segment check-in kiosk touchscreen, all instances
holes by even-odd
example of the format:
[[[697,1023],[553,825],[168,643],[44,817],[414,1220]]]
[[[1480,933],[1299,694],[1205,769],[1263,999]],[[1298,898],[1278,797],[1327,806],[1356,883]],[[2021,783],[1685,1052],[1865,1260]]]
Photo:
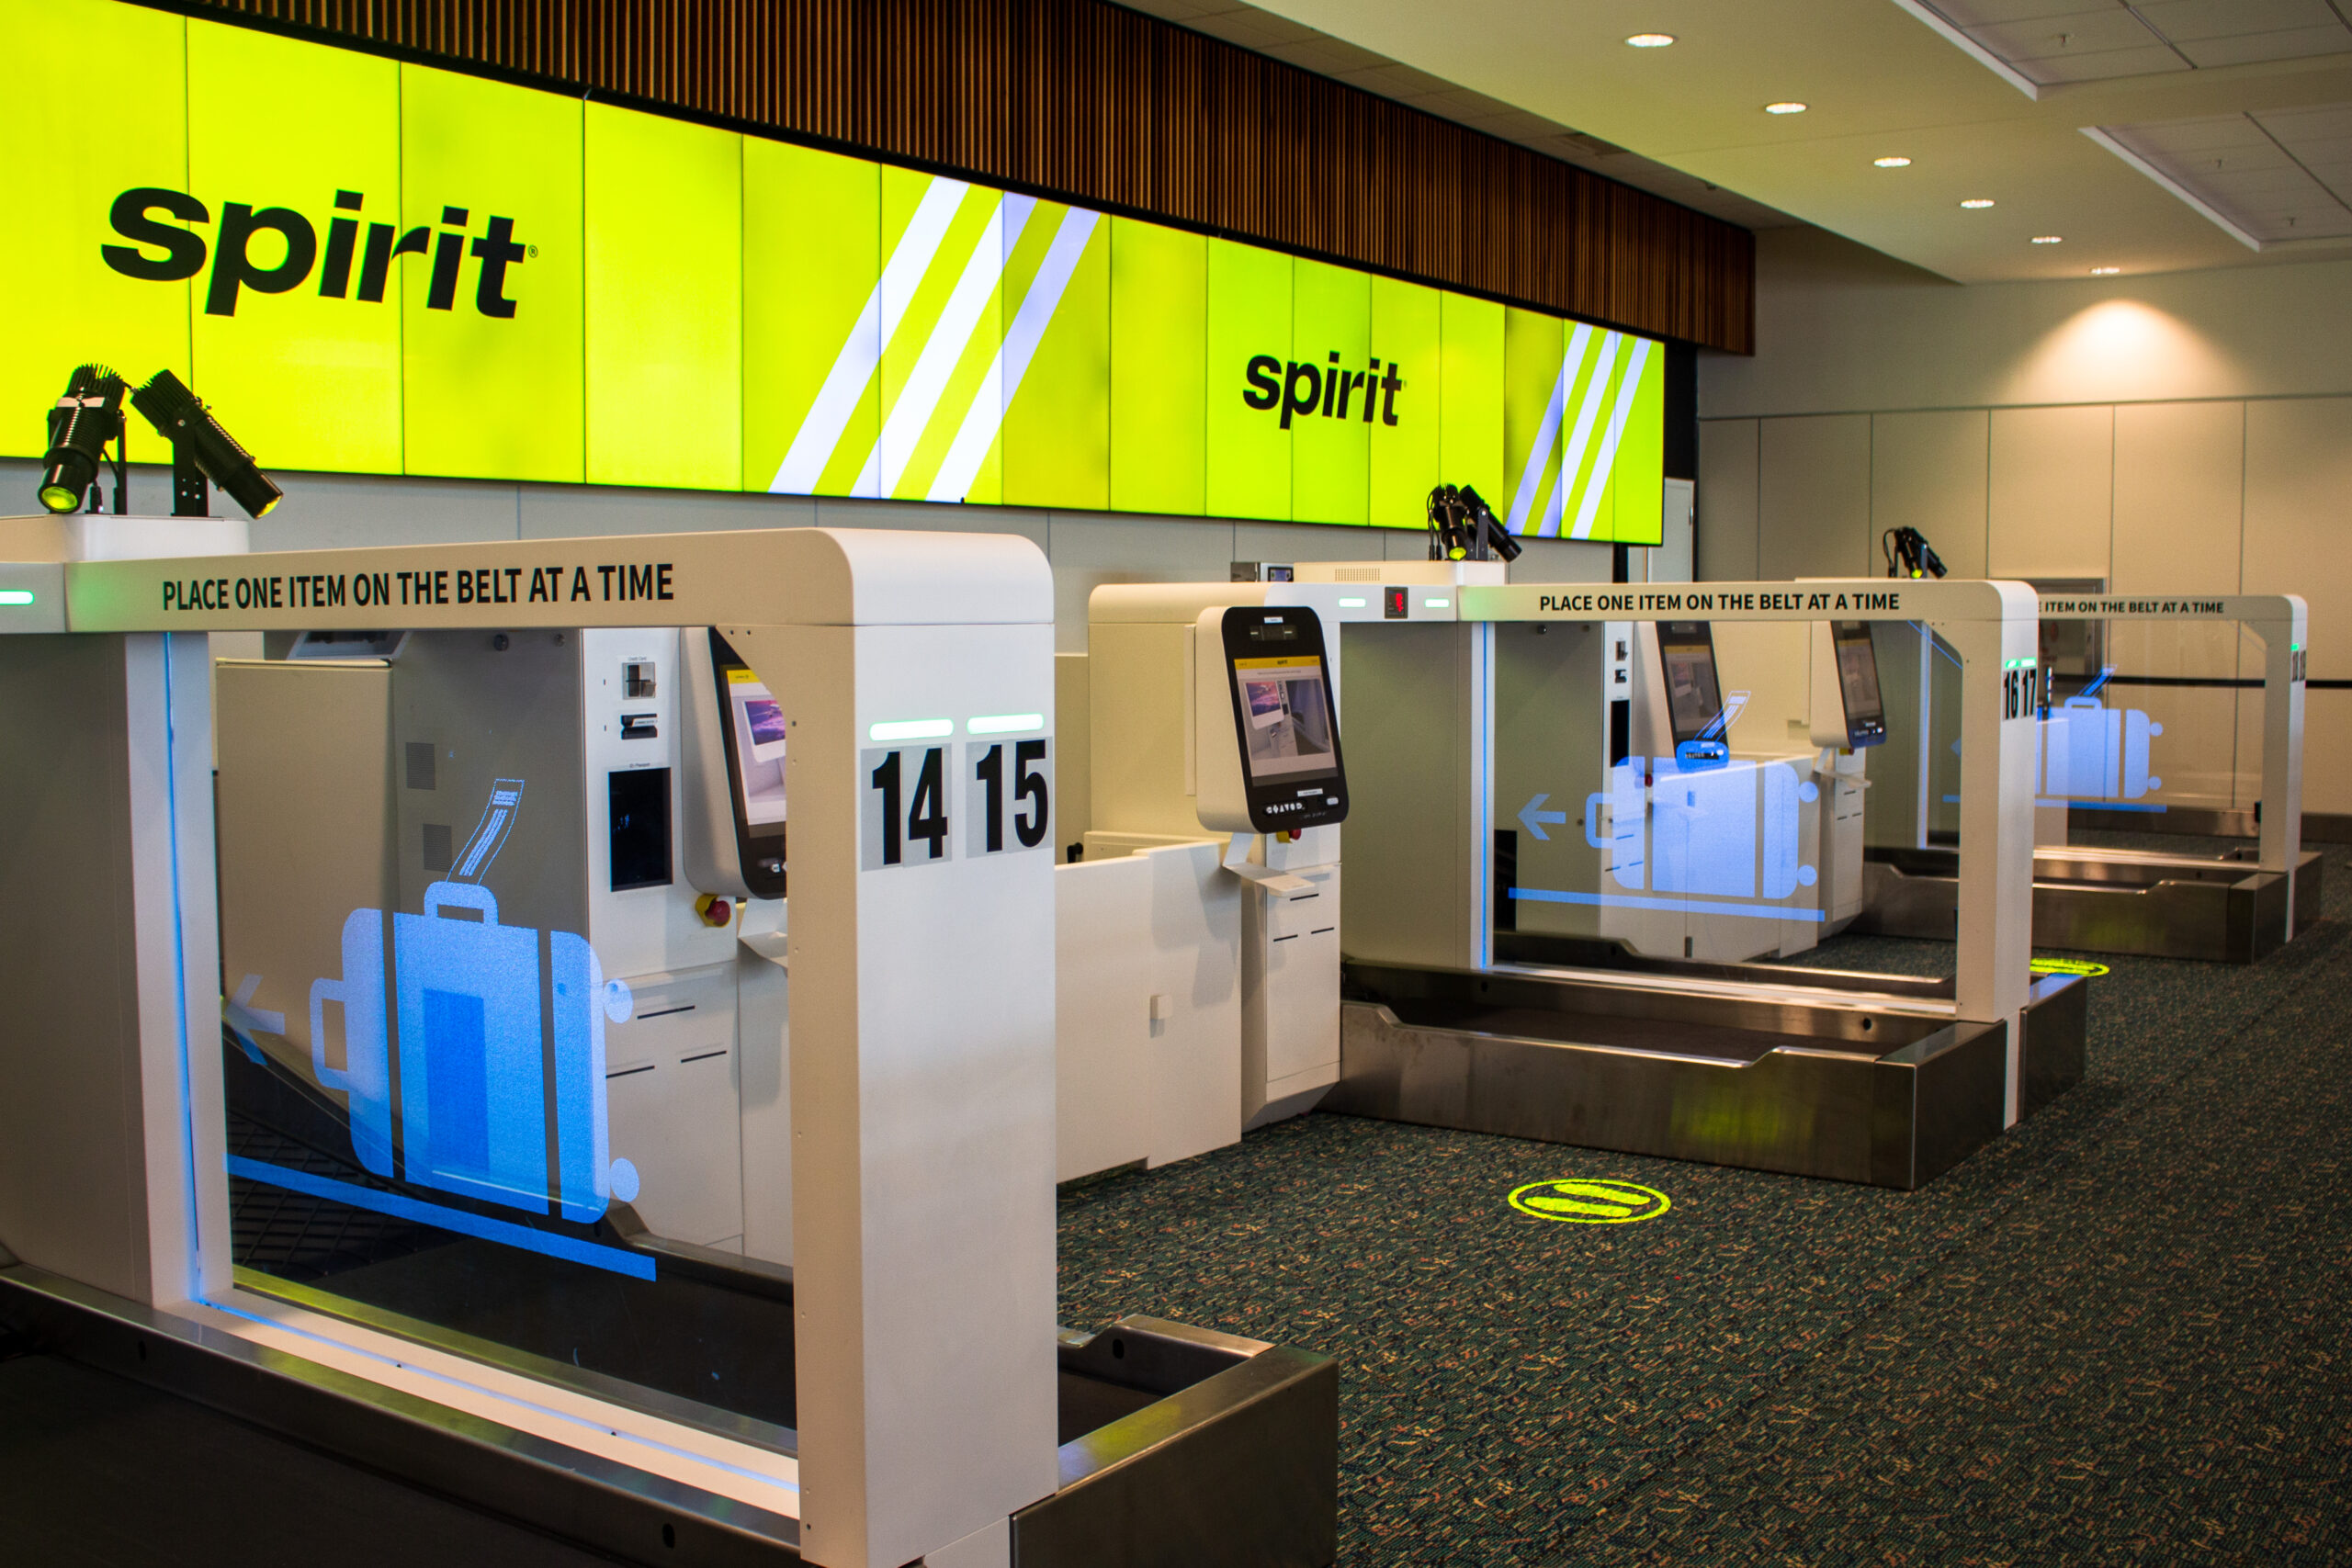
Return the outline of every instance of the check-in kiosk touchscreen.
[[[1678,747],[1705,737],[1717,723],[1724,707],[1709,622],[1670,621],[1658,624],[1657,636],[1671,733]]]
[[[786,723],[778,699],[714,628],[708,636],[721,712],[721,726],[732,797],[739,859],[744,884],[756,897],[777,898],[786,895]]]
[[[1860,621],[1832,622],[1832,639],[1849,750],[1875,746],[1885,739],[1884,711],[1870,625]]]
[[[1224,614],[1223,631],[1249,814],[1257,832],[1273,832],[1342,821],[1347,812],[1346,786],[1321,623],[1312,609],[1237,605]]]

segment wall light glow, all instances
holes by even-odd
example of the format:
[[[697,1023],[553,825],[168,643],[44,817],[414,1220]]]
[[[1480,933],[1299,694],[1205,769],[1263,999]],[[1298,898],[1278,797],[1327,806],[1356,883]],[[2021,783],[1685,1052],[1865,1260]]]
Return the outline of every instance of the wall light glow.
[[[1998,400],[2034,403],[2095,403],[2131,400],[2211,396],[2218,389],[2244,385],[2243,374],[2216,344],[2177,317],[2135,299],[2107,299],[2060,320],[2023,357]]]
[[[1913,160],[1906,156],[1896,155],[1882,157],[1874,160],[1874,166],[1884,169],[1901,168],[1911,166]]]

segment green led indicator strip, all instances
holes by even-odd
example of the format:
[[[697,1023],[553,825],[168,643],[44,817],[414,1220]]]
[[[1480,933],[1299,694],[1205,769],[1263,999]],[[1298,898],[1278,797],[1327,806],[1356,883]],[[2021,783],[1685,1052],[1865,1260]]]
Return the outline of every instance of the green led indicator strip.
[[[34,591],[20,589],[0,589],[0,606],[20,607],[33,605],[37,600]]]
[[[967,732],[975,735],[1013,733],[1045,728],[1045,719],[1043,714],[1028,713],[972,717],[967,724]]]

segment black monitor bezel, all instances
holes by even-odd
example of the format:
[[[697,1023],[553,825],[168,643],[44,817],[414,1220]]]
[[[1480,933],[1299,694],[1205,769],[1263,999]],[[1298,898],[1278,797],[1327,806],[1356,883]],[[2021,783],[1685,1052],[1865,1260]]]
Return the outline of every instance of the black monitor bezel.
[[[1237,605],[1225,611],[1220,626],[1226,688],[1234,728],[1238,765],[1252,828],[1262,834],[1344,822],[1349,797],[1333,683],[1335,672],[1325,641],[1320,615],[1306,606]],[[1320,688],[1333,752],[1330,773],[1290,774],[1260,782],[1250,767],[1248,716],[1237,663],[1242,658],[1266,656],[1263,648],[1252,648],[1251,629],[1277,624],[1296,628],[1295,652],[1318,658],[1322,671]],[[1317,800],[1310,804],[1298,794],[1301,778],[1328,779]]]
[[[1669,730],[1677,747],[1699,739],[1724,711],[1723,683],[1712,636],[1711,621],[1677,621],[1657,622],[1660,690]],[[1701,645],[1705,650],[1706,663],[1713,687],[1713,710],[1696,728],[1685,728],[1675,711],[1668,666],[1668,648],[1670,641],[1678,646]],[[1670,629],[1678,634],[1669,638]]]
[[[1878,671],[1874,640],[1870,621],[1831,621],[1830,625],[1832,666],[1838,690],[1847,750],[1859,750],[1882,744],[1886,738],[1884,692]],[[1858,640],[1870,651],[1873,686],[1877,693],[1878,709],[1874,715],[1858,716],[1846,680],[1844,660],[1839,657],[1841,646]]]
[[[724,751],[729,795],[731,805],[739,875],[752,897],[765,899],[785,898],[788,876],[787,824],[762,825],[756,831],[750,823],[735,726],[729,671],[751,669],[714,626],[708,635],[718,716]],[[761,863],[775,860],[781,869],[768,873]]]

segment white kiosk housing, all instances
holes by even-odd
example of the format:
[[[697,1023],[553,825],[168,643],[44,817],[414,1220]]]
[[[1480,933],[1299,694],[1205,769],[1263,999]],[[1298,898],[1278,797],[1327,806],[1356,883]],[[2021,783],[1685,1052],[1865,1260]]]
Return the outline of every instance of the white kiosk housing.
[[[92,559],[129,519],[32,521],[2,541],[52,558],[0,565],[1,701],[17,741],[0,766],[0,815],[13,826],[0,879],[0,975],[15,1010],[0,1059],[0,1316],[52,1346],[633,1559],[692,1562],[790,1556],[842,1568],[1183,1560],[1243,1531],[1265,1562],[1326,1563],[1335,1532],[1336,1380],[1323,1358],[1138,1318],[1091,1336],[1055,1329],[1055,902],[1049,817],[1054,715],[1050,572],[1034,545],[1004,536],[811,529],[150,559]],[[610,1032],[699,994],[662,989],[669,948],[600,955],[598,905],[629,894],[623,840],[667,800],[616,747],[634,714],[659,748],[662,646],[647,624],[718,628],[779,702],[790,732],[789,1152],[793,1269],[633,1235],[612,1205],[637,1179],[610,1150]],[[311,981],[307,1070],[267,1079],[348,1143],[264,1157],[229,1128],[221,1018],[266,1031],[253,985],[221,986],[210,738],[213,631],[315,632],[360,623],[543,664],[592,694],[560,717],[579,749],[528,736],[534,777],[505,767],[528,704],[491,682],[469,712],[455,682],[421,763],[481,788],[473,832],[343,920]],[[230,1188],[260,1181],[408,1229],[471,1278],[532,1280],[531,1318],[564,1323],[612,1301],[661,1313],[687,1293],[689,1374],[721,1385],[695,1397],[558,1361],[504,1330],[446,1334],[418,1308],[356,1301],[239,1265]],[[287,840],[266,875],[377,874],[377,849]],[[782,1350],[789,1426],[733,1404],[735,1373]],[[524,924],[531,881],[584,888],[581,930]],[[351,788],[390,789],[380,727],[361,725]],[[1069,1443],[1060,1441],[1072,1388],[1115,1390]],[[352,728],[348,684],[316,722]],[[563,828],[525,856],[531,811]],[[184,536],[234,549],[220,524]]]

